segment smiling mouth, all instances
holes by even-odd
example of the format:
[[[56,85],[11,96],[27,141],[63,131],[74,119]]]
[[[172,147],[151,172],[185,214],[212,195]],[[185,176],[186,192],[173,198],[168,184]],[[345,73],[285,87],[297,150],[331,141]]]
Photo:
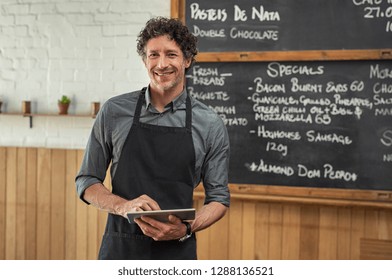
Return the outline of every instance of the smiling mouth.
[[[167,76],[175,72],[171,71],[168,71],[170,72],[156,72],[154,73],[158,76]]]

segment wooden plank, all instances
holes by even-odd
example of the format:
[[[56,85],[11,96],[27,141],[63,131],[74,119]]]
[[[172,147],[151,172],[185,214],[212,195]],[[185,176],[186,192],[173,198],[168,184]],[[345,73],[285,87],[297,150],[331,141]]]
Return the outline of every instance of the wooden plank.
[[[300,206],[296,205],[284,205],[283,210],[283,217],[282,240],[282,259],[287,260],[294,260],[299,259],[300,251],[300,216],[301,210]]]
[[[88,234],[87,221],[88,216],[87,213],[87,209],[89,206],[85,204],[82,200],[77,200],[76,205],[76,259],[83,260],[87,259],[87,241],[88,237],[87,232]],[[80,164],[83,158],[84,152],[83,150],[78,150],[77,155],[77,162]]]
[[[243,226],[244,228],[242,216],[243,208],[243,203],[240,201],[231,202],[231,204],[228,212],[229,222],[229,226],[228,235],[229,233],[228,246],[229,253],[228,259],[233,260],[237,260],[241,259],[241,242],[238,242],[243,239]]]
[[[254,258],[260,260],[264,260],[269,259],[269,253],[270,245],[269,247],[270,231],[270,203],[260,202],[256,204],[256,216],[257,218],[255,222],[255,236],[254,240],[255,254]],[[249,225],[244,223],[243,225],[245,229],[245,227],[249,227]]]
[[[365,50],[359,49],[361,50],[321,50],[299,51],[273,51],[251,52],[243,51],[245,52],[203,52],[198,54],[196,58],[198,62],[235,62],[239,61],[244,62],[267,61],[311,61],[346,60],[377,60],[392,59],[392,49],[375,49]]]
[[[6,208],[7,210],[6,203],[6,188],[7,172],[6,168],[7,164],[7,149],[4,147],[0,147],[0,259],[4,260],[6,255],[5,253],[5,249],[6,245],[5,246],[6,226]]]
[[[337,219],[338,221],[337,212],[337,207],[320,207],[320,220],[319,224],[320,228],[319,233],[319,254],[318,259],[327,260],[333,260],[337,258]]]
[[[223,218],[211,226],[210,227],[210,255],[209,259],[217,260],[228,259],[229,254],[229,250],[228,248],[229,244],[228,240],[229,238],[228,234],[229,228],[229,220],[228,216],[224,216]]]
[[[77,168],[77,150],[66,150],[66,176],[65,180],[66,184],[65,193],[65,207],[66,211],[65,220],[65,259],[70,260],[74,260],[76,257],[76,204],[78,199],[74,182]]]
[[[179,16],[179,0],[171,0],[170,3],[170,10],[171,8],[170,14],[171,18],[178,18]]]
[[[25,252],[26,242],[25,244],[26,235],[28,234],[26,224],[26,190],[27,166],[27,148],[17,148],[17,161],[16,194],[17,199],[16,210],[16,231],[15,233],[17,242],[16,243],[16,259],[22,260],[26,258]]]
[[[392,191],[364,190],[352,190],[328,188],[321,188],[282,186],[261,185],[241,184],[229,184],[230,192],[233,199],[237,199],[257,201],[274,202],[283,203],[281,202],[320,205],[326,205],[348,207],[371,207],[387,209],[392,208]]]
[[[378,229],[379,225],[378,212],[377,210],[370,209],[366,209],[365,214],[365,227],[364,238],[374,239],[378,239]]]
[[[25,238],[26,250],[26,259],[33,260],[37,258],[37,227],[36,229],[37,223],[37,148],[29,148],[27,152],[27,175],[26,179],[27,183],[26,196],[26,216],[28,217],[26,220],[26,226],[27,230]]]
[[[391,260],[392,258],[392,240],[388,240],[370,239],[362,238],[361,241],[361,248],[360,259],[363,260]]]
[[[51,175],[51,203],[50,240],[50,255],[51,259],[65,259],[65,191],[66,187],[65,180],[65,167],[66,157],[65,150],[59,149],[53,149],[51,154],[52,158],[51,160],[52,164]]]
[[[272,203],[270,206],[269,221],[269,231],[270,229],[269,238],[269,243],[268,241],[269,250],[268,259],[274,259],[274,260],[282,258],[282,231],[283,225],[282,227],[283,217],[283,208],[281,204]]]
[[[256,214],[256,203],[252,202],[245,202],[243,205],[243,223],[245,226],[243,231],[242,248],[243,246],[242,255],[242,259],[246,260],[250,260],[255,259],[255,242],[256,234],[255,236]]]
[[[300,222],[301,226],[300,233],[300,254],[299,259],[304,260],[315,260],[319,258],[319,219],[320,215],[319,212],[319,208],[315,206],[301,206],[301,218]]]
[[[379,227],[378,239],[386,240],[388,239],[392,239],[391,237],[392,233],[392,222],[391,224],[392,218],[392,211],[379,211],[379,224],[378,229]]]
[[[5,233],[5,259],[13,260],[16,259],[16,223],[17,209],[16,205],[17,201],[17,148],[13,147],[9,147],[7,153],[7,157],[6,162],[7,166],[6,175],[6,210]]]
[[[352,211],[351,224],[351,228],[350,249],[351,247],[350,259],[354,260],[358,260],[360,257],[360,242],[361,238],[363,238],[365,234],[365,210],[363,209],[353,209]]]
[[[351,245],[350,240],[351,242],[351,209],[343,208],[339,208],[338,210],[337,237],[337,259],[342,260],[346,260],[350,259]]]
[[[51,176],[52,172],[51,159],[51,149],[39,148],[37,156],[38,156],[37,165],[37,193],[40,195],[37,195],[37,259],[41,260],[50,259],[50,243],[51,237],[50,232],[51,228],[50,224],[51,198]]]

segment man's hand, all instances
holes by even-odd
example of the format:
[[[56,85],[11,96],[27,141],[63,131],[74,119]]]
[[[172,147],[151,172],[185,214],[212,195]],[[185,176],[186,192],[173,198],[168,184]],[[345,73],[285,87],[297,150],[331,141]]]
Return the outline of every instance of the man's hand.
[[[156,220],[150,217],[143,216],[134,220],[139,226],[144,234],[152,238],[156,241],[162,241],[179,239],[186,234],[186,227],[179,218],[173,215],[169,215],[169,222],[164,223]]]
[[[96,207],[109,213],[119,215],[127,219],[127,212],[143,211],[156,210],[160,210],[160,207],[156,201],[146,195],[142,195],[132,200],[127,200],[123,198],[111,193],[106,187],[99,183],[93,185],[86,189],[84,195],[84,199]]]
[[[147,195],[141,195],[139,197],[129,201],[125,201],[118,206],[117,212],[122,216],[126,218],[127,218],[127,214],[128,212],[147,211],[156,210],[160,210],[160,207],[156,201],[151,198]]]

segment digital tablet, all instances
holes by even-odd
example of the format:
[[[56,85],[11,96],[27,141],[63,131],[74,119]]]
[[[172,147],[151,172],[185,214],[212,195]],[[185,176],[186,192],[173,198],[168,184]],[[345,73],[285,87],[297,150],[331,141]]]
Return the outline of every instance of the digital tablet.
[[[193,208],[189,208],[187,209],[178,209],[162,210],[144,211],[128,212],[127,215],[129,223],[134,223],[134,219],[136,218],[140,218],[142,216],[147,216],[153,218],[162,222],[168,222],[168,216],[170,215],[174,215],[181,219],[182,220],[193,220],[195,217],[195,209]]]

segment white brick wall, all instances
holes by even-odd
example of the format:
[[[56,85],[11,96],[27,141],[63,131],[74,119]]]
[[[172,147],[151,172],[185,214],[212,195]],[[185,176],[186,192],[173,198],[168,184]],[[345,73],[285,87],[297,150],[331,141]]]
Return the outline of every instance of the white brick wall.
[[[170,17],[170,0],[0,0],[0,98],[3,102],[2,112],[21,112],[21,101],[32,100],[32,113],[57,113],[57,99],[64,93],[72,98],[70,114],[89,114],[91,102],[96,101],[103,103],[112,96],[138,89],[148,84],[148,77],[140,59],[136,52],[136,36],[149,18],[160,15]],[[93,122],[91,118],[41,116],[33,118],[33,128],[29,128],[29,118],[0,114],[0,146],[19,146],[81,149],[85,147]]]

